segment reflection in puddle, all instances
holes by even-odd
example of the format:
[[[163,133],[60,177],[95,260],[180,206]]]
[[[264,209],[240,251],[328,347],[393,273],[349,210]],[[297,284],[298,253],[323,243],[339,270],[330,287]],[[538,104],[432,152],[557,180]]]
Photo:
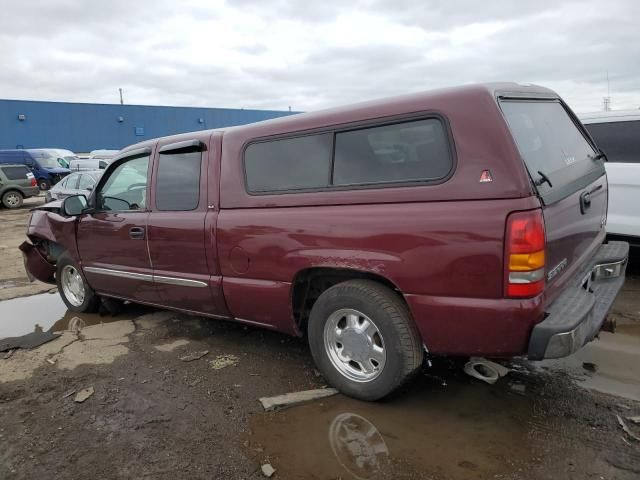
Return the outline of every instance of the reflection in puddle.
[[[382,402],[368,403],[341,396],[275,413],[255,415],[250,420],[252,451],[263,452],[282,474],[283,478],[347,478],[364,479],[387,478],[447,478],[476,479],[512,472],[524,465],[532,456],[532,440],[537,432],[547,432],[550,427],[544,424],[531,396],[518,395],[511,392],[507,383],[502,386],[480,384],[474,381],[448,376],[446,388],[423,376],[412,383],[410,389]]]
[[[329,442],[335,456],[340,464],[357,479],[370,479],[388,463],[389,451],[383,437],[372,423],[363,417],[353,413],[341,413],[334,418],[329,428]]]
[[[437,370],[429,377],[421,375],[404,390],[386,400],[372,403],[359,401],[339,395],[331,398],[277,412],[256,414],[250,417],[249,451],[257,462],[270,461],[283,478],[400,479],[416,478],[473,480],[484,478],[531,479],[536,478],[585,478],[595,473],[610,473],[610,467],[603,458],[609,447],[601,443],[603,436],[591,437],[593,429],[579,420],[583,414],[591,422],[608,422],[611,412],[585,409],[595,408],[590,396],[576,396],[576,391],[564,377],[535,372],[524,366],[513,364],[514,370],[506,378],[493,385],[484,384],[465,376],[459,367]]]
[[[78,331],[87,326],[133,318],[148,310],[145,306],[129,305],[123,313],[115,317],[110,315],[101,316],[100,314],[81,314],[68,310],[57,292],[17,298],[0,302],[0,339],[8,337],[15,337],[36,331],[48,331],[57,332],[67,330]]]
[[[47,332],[54,324],[62,319],[67,311],[66,305],[62,301],[60,297],[57,293],[45,293],[41,294],[17,298],[0,302],[0,338],[20,336],[35,331],[38,327]]]

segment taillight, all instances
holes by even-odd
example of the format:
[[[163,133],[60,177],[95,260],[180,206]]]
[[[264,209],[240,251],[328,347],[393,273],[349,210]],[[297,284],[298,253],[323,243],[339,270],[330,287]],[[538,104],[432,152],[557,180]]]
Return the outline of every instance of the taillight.
[[[35,178],[31,178],[31,185],[32,187],[36,187],[37,186],[37,182]]]
[[[505,296],[513,298],[526,298],[533,297],[541,293],[545,287],[545,232],[543,215],[541,209],[512,213],[507,220],[505,252]]]

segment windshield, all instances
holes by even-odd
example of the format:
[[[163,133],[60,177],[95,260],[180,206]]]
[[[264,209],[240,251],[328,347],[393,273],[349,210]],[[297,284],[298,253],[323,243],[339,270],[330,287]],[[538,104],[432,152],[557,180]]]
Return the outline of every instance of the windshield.
[[[518,148],[532,179],[543,197],[553,189],[553,198],[559,199],[582,187],[605,172],[602,161],[594,159],[597,153],[573,121],[559,101],[502,100],[501,107]]]
[[[42,167],[53,168],[58,168],[62,165],[58,162],[58,158],[47,153],[41,153],[37,154],[32,154],[36,160]]]

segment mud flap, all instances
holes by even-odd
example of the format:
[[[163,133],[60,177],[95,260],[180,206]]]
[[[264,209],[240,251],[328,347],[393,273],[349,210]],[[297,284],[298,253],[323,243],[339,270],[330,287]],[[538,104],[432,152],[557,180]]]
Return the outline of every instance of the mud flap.
[[[24,241],[19,247],[22,253],[23,257],[26,274],[32,283],[35,279],[45,283],[55,284],[54,274],[55,272],[55,267],[44,258],[40,251],[27,241]]]

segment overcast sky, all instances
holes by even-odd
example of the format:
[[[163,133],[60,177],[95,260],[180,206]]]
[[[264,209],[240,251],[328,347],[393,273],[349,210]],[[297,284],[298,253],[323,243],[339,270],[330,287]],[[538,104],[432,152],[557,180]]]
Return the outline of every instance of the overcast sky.
[[[375,98],[468,83],[502,80],[537,83],[557,90],[577,112],[600,110],[607,91],[606,74],[608,70],[613,109],[640,108],[640,3],[636,0],[579,1],[563,0],[546,1],[368,0],[364,1],[214,0],[0,0],[3,23],[0,29],[0,98],[118,103],[118,86],[124,89],[125,103],[248,108],[310,110]]]

